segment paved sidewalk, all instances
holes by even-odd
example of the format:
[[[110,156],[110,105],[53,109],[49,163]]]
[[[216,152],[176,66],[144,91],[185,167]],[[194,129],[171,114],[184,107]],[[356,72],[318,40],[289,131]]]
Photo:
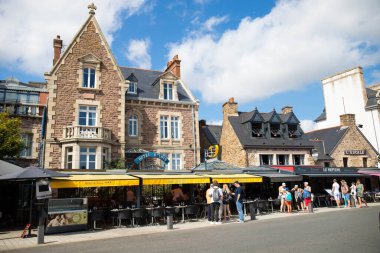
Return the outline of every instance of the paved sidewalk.
[[[166,225],[158,226],[148,226],[133,228],[116,228],[104,230],[86,231],[48,235],[45,236],[45,244],[41,245],[37,245],[37,237],[22,239],[20,237],[22,231],[0,232],[0,251],[9,251],[7,250],[35,247],[42,247],[45,245],[59,244],[95,240],[120,237],[166,232],[171,232],[180,230],[193,229],[214,226],[220,226],[222,227],[233,224],[239,225],[235,222],[225,223],[221,225],[214,225],[205,220],[199,220],[199,221],[179,223],[174,224],[174,230],[167,230]],[[295,212],[291,214],[285,213],[277,213],[256,216],[256,221],[250,221],[250,216],[245,217],[247,222],[260,222],[278,218],[291,217],[295,217],[301,215],[314,215],[304,212]],[[352,208],[328,208],[324,207],[322,208],[314,208],[314,213],[341,212],[352,210]],[[370,203],[369,207],[379,207],[380,203]],[[34,234],[38,233],[34,230]]]

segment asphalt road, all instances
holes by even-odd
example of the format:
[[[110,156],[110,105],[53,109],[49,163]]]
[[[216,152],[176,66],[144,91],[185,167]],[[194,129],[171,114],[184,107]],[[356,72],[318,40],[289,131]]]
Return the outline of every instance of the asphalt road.
[[[211,227],[162,233],[76,243],[46,246],[13,251],[17,252],[40,253],[46,252],[53,253],[70,252],[90,253],[105,252],[109,253],[132,252],[147,252],[151,253],[158,252],[185,252],[236,252],[279,252],[283,253],[290,252],[295,253],[300,252],[304,253],[319,252],[327,253],[331,252],[336,253],[343,252],[380,253],[379,206],[370,208],[354,209],[342,211],[298,216],[291,216],[284,218],[248,222],[244,224],[216,225]]]

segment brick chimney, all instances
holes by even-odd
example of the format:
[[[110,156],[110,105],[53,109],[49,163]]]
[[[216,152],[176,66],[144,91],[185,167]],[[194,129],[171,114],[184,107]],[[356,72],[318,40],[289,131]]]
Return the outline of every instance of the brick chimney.
[[[170,71],[176,76],[179,78],[181,78],[180,68],[180,64],[181,60],[179,59],[178,55],[175,55],[172,60],[167,63],[167,67],[165,71]]]
[[[56,36],[58,37],[53,40],[54,55],[53,62],[53,67],[56,63],[60,58],[62,47],[63,41],[61,40],[59,35]]]
[[[343,114],[345,115],[340,115],[340,125],[342,126],[346,126],[351,127],[351,126],[355,127],[356,125],[355,114]]]
[[[237,116],[238,114],[237,110],[238,104],[235,102],[233,97],[232,97],[227,101],[229,102],[224,103],[222,107],[223,113],[223,120],[227,120],[228,116]]]
[[[291,112],[293,112],[293,107],[291,106],[284,106],[282,109],[282,114],[287,114]]]

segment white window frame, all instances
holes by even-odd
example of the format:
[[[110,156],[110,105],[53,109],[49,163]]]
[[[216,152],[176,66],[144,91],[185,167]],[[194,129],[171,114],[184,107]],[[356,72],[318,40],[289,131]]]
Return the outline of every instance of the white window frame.
[[[300,164],[298,165],[304,165],[305,163],[305,155],[303,154],[293,154],[292,158],[293,156],[293,165],[296,165],[295,160],[295,156],[299,156],[300,158]]]
[[[182,159],[182,154],[178,153],[174,153],[172,154],[171,155],[171,170],[182,170],[182,162],[181,157]]]
[[[94,147],[90,147],[92,146],[86,147],[88,146],[84,147],[81,146],[79,152],[79,168],[82,169],[81,164],[83,163],[81,162],[85,162],[85,168],[83,169],[91,170],[96,169],[96,150],[98,148]],[[94,161],[90,161],[90,156],[94,155]],[[85,161],[83,161],[82,160],[82,155],[86,156]],[[94,164],[93,168],[90,168],[91,163],[92,164]],[[90,149],[94,149],[95,151],[90,151]],[[82,149],[87,149],[84,151],[82,151]]]
[[[24,147],[21,151],[19,155],[21,157],[31,157],[33,152],[32,153],[33,145],[33,134],[31,133],[22,133],[21,136],[22,142],[23,140]]]
[[[136,115],[131,115],[128,120],[128,134],[130,137],[134,137],[138,136],[138,116]]]
[[[137,94],[137,82],[131,82],[129,83],[128,92],[126,93],[131,94]],[[134,87],[133,88],[133,89],[130,88]]]
[[[273,165],[273,154],[261,154],[259,155],[260,159],[260,165],[267,165],[263,163],[262,155],[263,156],[268,156],[269,160],[268,158],[268,165]]]
[[[79,105],[78,121],[78,125],[81,126],[96,126],[97,124],[97,116],[98,118],[97,111],[97,106],[87,105]],[[83,112],[87,115],[85,117],[86,121],[85,125],[81,125],[80,122],[81,118],[84,118],[80,116],[81,112]],[[95,113],[94,122],[94,124],[93,125],[89,125],[89,121],[90,117],[89,118],[90,113]]]
[[[65,169],[73,169],[73,158],[74,156],[73,151],[73,147],[71,146],[65,148]],[[69,157],[71,157],[71,161],[69,163]]]
[[[174,88],[172,83],[163,83],[163,96],[164,100],[173,100],[173,92]]]
[[[96,89],[94,88],[98,87],[96,85],[96,68],[92,67],[85,67],[83,68],[82,77],[82,88]],[[93,86],[91,83],[91,76],[93,76]],[[87,78],[85,78],[85,73],[87,70]],[[91,73],[92,72],[94,73]]]
[[[171,139],[180,139],[180,117],[178,116],[171,116],[170,120],[171,122],[171,126],[170,130],[171,134]]]
[[[110,148],[102,147],[102,169],[105,169],[106,167],[106,163],[110,162],[109,161],[109,149]]]
[[[289,155],[287,154],[277,154],[276,157],[276,161],[277,165],[289,165]],[[285,159],[284,164],[280,164],[279,162],[279,158],[280,156],[284,156]]]
[[[165,115],[161,115],[160,118],[160,138],[163,139],[169,139],[170,134],[169,130],[169,116]]]

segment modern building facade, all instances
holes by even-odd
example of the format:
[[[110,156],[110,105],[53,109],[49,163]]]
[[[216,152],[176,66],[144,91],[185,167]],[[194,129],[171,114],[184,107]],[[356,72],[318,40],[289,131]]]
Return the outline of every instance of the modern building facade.
[[[336,127],[340,125],[340,115],[349,114],[354,114],[356,118],[356,123],[374,148],[379,152],[380,142],[380,85],[375,85],[370,87],[366,87],[363,76],[363,71],[360,66],[326,78],[322,79],[322,85],[325,103],[323,112],[315,121],[317,124],[317,129],[323,129],[332,127]]]
[[[7,112],[12,117],[18,117],[21,121],[21,136],[24,142],[24,148],[19,155],[20,156],[11,160],[18,165],[24,167],[32,165],[38,165],[39,151],[40,151],[42,123],[44,114],[44,109],[47,103],[48,91],[46,87],[46,83],[23,83],[14,78],[10,78],[6,80],[0,80],[0,112]]]
[[[54,41],[54,53],[53,68],[45,74],[49,92],[48,117],[45,156],[45,167],[57,169],[105,169],[111,164],[117,163],[123,167],[135,169],[156,164],[160,167],[160,161],[152,158],[145,159],[146,164],[134,164],[135,158],[150,151],[166,155],[169,159],[169,164],[165,164],[165,169],[185,169],[194,167],[199,158],[198,103],[180,78],[180,61],[177,55],[169,62],[165,71],[156,71],[122,67],[118,65],[96,19],[94,6],[89,6],[91,14],[63,53],[62,51],[62,41],[59,36]]]
[[[268,113],[262,113],[256,108],[250,112],[238,112],[237,104],[232,97],[231,99],[223,105],[223,118],[222,131],[220,141],[221,151],[221,159],[226,162],[234,164],[240,167],[245,167],[265,165],[313,165],[314,163],[311,154],[314,147],[312,143],[305,137],[298,120],[291,107],[287,106],[282,109],[282,113],[278,113],[274,110]]]

